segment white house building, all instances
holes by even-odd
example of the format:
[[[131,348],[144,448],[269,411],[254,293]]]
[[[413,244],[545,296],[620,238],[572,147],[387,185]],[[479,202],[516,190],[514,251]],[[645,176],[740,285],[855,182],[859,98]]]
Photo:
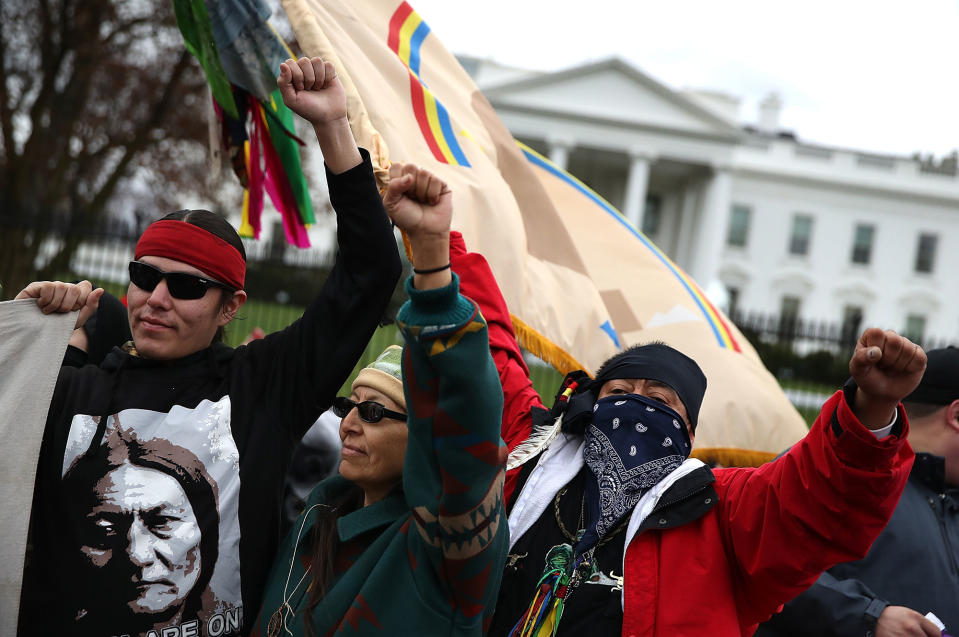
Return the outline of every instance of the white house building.
[[[939,163],[804,143],[778,126],[779,100],[774,94],[762,103],[759,123],[746,127],[738,121],[738,99],[717,93],[673,90],[617,58],[550,73],[530,72],[472,58],[460,59],[515,137],[531,146],[599,192],[729,309],[837,322],[859,313],[864,324],[896,329],[917,337],[959,340],[959,247],[959,181],[954,158]]]

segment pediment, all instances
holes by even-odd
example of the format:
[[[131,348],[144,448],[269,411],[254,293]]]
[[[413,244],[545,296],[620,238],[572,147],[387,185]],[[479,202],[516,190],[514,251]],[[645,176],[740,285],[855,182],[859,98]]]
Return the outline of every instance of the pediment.
[[[783,270],[773,278],[772,283],[773,288],[780,292],[797,296],[804,296],[810,293],[815,287],[815,281],[806,271],[793,268],[789,268]]]
[[[919,289],[914,289],[900,296],[898,303],[900,307],[913,311],[935,312],[940,309],[941,303],[939,295],[932,291]]]
[[[835,295],[839,302],[845,305],[850,305],[869,306],[877,297],[877,291],[874,285],[863,281],[856,281],[840,287],[835,290]]]
[[[614,125],[622,124],[733,139],[741,135],[737,125],[664,85],[627,63],[616,58],[484,88],[485,95],[498,108],[517,108],[530,111],[608,120]]]

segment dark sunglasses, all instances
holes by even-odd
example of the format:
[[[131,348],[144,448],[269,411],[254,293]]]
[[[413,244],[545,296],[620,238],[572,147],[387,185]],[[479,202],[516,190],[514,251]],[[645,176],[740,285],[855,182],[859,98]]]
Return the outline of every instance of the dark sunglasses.
[[[407,418],[406,414],[390,410],[379,403],[374,401],[365,401],[357,403],[346,397],[336,397],[333,401],[332,406],[332,410],[337,417],[344,418],[355,406],[361,419],[368,423],[375,423],[386,417],[400,420],[405,422]]]
[[[131,282],[142,290],[152,292],[162,279],[166,279],[169,292],[172,297],[179,299],[190,300],[202,298],[210,288],[214,287],[234,291],[232,287],[219,282],[192,274],[179,272],[165,272],[145,263],[132,260],[129,264],[129,273]]]

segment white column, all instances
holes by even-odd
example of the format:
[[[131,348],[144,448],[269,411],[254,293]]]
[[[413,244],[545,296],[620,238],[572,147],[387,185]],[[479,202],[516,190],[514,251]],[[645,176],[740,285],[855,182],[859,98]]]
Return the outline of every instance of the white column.
[[[646,153],[639,151],[630,151],[630,166],[627,180],[623,214],[632,226],[641,232],[646,198],[651,157]]]
[[[720,262],[725,243],[731,203],[731,179],[728,169],[724,167],[714,167],[713,175],[707,182],[697,226],[694,228],[695,238],[692,244],[695,248],[691,255],[691,269],[690,273],[701,288],[706,289],[711,285],[714,279],[718,279]]]
[[[549,160],[561,170],[567,170],[569,154],[575,144],[573,140],[565,137],[553,137],[551,136],[546,139],[549,150]]]
[[[687,272],[691,272],[692,262],[692,255],[695,248],[695,237],[696,219],[698,212],[698,204],[702,187],[699,178],[688,182],[684,190],[682,200],[678,226],[675,231],[675,237],[673,254],[678,265]]]

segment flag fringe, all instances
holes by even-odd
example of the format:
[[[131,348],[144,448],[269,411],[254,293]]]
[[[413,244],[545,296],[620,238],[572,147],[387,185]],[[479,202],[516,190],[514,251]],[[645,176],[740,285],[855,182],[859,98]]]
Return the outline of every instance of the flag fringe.
[[[770,452],[733,448],[715,447],[693,448],[691,457],[696,458],[711,466],[718,465],[725,467],[757,467],[774,459],[778,454]]]
[[[567,352],[521,320],[515,315],[511,313],[511,319],[518,342],[525,349],[551,365],[564,375],[576,370],[590,371]]]

